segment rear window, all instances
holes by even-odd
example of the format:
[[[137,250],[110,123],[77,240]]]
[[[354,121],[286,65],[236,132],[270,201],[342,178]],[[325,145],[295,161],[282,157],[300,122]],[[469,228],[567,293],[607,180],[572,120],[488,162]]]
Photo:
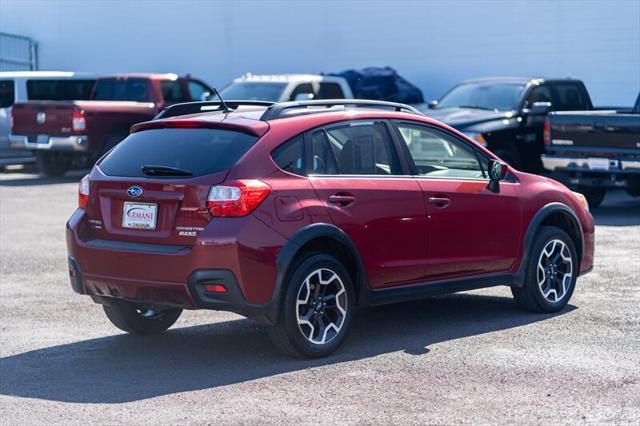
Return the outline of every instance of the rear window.
[[[94,98],[95,100],[116,101],[124,101],[149,102],[149,82],[145,79],[99,79],[96,84],[96,88]]]
[[[102,161],[99,165],[100,169],[107,175],[129,177],[149,177],[142,173],[142,166],[164,166],[189,171],[194,177],[227,170],[257,141],[257,137],[243,133],[234,131],[217,129],[152,129],[132,134],[114,148]],[[181,176],[170,176],[174,178]]]
[[[59,101],[82,100],[86,100],[90,99],[95,80],[78,80],[74,79],[52,80],[42,80],[29,80],[26,82],[27,88],[27,96],[29,100],[48,100]]]
[[[0,80],[0,108],[7,108],[13,105],[14,101],[15,94],[14,87],[14,82],[11,80]]]

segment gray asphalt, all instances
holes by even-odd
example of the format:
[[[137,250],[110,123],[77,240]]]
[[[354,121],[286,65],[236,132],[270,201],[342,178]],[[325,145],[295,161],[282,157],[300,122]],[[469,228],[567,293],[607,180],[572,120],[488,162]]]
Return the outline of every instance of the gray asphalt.
[[[311,423],[530,424],[640,424],[640,202],[620,193],[607,196],[604,206],[593,211],[598,224],[595,271],[579,279],[577,289],[567,309],[555,315],[535,315],[517,310],[507,288],[496,288],[358,311],[352,332],[341,349],[328,359],[313,361],[284,358],[271,345],[264,330],[234,314],[205,311],[186,311],[172,330],[163,336],[142,338],[125,335],[108,323],[100,307],[71,291],[67,277],[64,223],[75,207],[78,174],[66,179],[47,180],[32,174],[15,172],[0,175],[0,421],[4,424],[116,424]]]

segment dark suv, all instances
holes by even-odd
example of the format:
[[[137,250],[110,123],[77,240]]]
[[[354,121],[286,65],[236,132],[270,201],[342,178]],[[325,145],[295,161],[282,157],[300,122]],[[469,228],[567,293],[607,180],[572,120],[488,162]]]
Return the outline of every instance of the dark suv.
[[[146,334],[166,331],[178,318],[182,309],[211,309],[237,312],[268,326],[274,343],[285,352],[310,357],[326,356],[338,347],[345,337],[355,308],[497,285],[509,285],[518,304],[531,311],[554,312],[567,305],[579,275],[593,268],[594,226],[585,199],[553,180],[516,171],[459,132],[404,105],[371,101],[339,100],[278,103],[244,102],[179,104],[166,109],[154,120],[133,126],[131,134],[105,156],[79,184],[79,207],[66,224],[72,289],[103,305],[108,318],[123,331]]]

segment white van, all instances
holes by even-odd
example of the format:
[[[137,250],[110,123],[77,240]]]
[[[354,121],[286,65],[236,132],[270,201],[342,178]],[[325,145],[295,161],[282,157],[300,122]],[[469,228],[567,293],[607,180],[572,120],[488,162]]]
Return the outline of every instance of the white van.
[[[90,98],[96,78],[93,74],[68,72],[36,71],[23,71],[19,72],[0,72],[0,169],[7,165],[28,163],[34,161],[33,153],[25,149],[10,148],[8,136],[11,130],[12,123],[11,114],[12,105],[16,102],[36,100],[81,100]]]

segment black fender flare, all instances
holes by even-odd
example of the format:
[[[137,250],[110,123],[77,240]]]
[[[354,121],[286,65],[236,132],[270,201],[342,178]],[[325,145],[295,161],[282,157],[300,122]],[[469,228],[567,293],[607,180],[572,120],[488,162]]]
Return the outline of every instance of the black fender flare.
[[[555,213],[561,213],[567,217],[574,228],[577,232],[580,238],[578,250],[578,264],[580,262],[584,245],[584,236],[582,230],[582,226],[576,214],[571,208],[564,204],[559,202],[553,202],[546,205],[537,211],[529,223],[525,234],[521,261],[518,269],[514,276],[513,287],[523,287],[526,275],[526,266],[531,255],[530,251],[533,241],[538,230],[546,218]]]
[[[301,228],[292,235],[280,251],[276,259],[277,271],[276,281],[273,298],[270,304],[275,304],[275,309],[279,314],[279,307],[282,295],[286,289],[286,279],[290,271],[290,269],[296,257],[305,244],[317,238],[331,238],[346,248],[350,253],[355,261],[358,281],[353,284],[357,287],[353,290],[358,294],[363,287],[368,287],[365,269],[360,255],[355,245],[349,236],[341,229],[333,224],[323,223],[314,223]]]

